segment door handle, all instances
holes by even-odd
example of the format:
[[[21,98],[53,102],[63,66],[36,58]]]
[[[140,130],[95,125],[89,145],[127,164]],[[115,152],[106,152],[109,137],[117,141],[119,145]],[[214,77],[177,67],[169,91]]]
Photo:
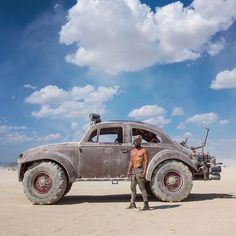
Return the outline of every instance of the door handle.
[[[124,153],[124,154],[130,152],[126,149],[122,149],[121,152]]]

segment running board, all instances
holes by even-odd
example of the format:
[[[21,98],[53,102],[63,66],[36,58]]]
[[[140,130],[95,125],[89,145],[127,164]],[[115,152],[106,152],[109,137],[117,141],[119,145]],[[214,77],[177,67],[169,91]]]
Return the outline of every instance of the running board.
[[[75,180],[81,182],[85,182],[92,181],[90,182],[95,181],[111,181],[113,185],[114,184],[118,184],[119,181],[130,181],[130,178],[78,178]]]

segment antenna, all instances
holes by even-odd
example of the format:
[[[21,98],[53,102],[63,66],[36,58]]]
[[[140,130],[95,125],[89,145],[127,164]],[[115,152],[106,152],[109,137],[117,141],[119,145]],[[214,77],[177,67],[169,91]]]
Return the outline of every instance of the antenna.
[[[209,128],[206,128],[205,134],[205,138],[204,142],[202,146],[205,147],[207,141],[209,130]]]

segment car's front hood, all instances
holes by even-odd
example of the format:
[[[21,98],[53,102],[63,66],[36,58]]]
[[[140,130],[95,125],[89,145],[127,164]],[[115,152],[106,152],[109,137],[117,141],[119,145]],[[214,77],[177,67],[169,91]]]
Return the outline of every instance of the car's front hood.
[[[175,140],[175,143],[179,150],[180,150],[186,154],[187,156],[191,158],[192,156],[192,151],[189,149],[183,146],[177,142]]]

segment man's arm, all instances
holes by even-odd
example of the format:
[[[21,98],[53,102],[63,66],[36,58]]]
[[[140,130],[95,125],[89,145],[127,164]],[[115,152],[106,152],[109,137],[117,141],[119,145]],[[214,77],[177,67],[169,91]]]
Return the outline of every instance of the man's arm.
[[[142,177],[145,178],[148,165],[149,155],[148,156],[148,152],[145,148],[144,150],[144,154],[143,158],[144,156],[143,166],[144,170],[142,174]]]
[[[132,156],[132,152],[131,150],[130,158],[130,162],[129,163],[127,176],[130,177],[131,175],[131,171],[133,167],[133,160]]]

